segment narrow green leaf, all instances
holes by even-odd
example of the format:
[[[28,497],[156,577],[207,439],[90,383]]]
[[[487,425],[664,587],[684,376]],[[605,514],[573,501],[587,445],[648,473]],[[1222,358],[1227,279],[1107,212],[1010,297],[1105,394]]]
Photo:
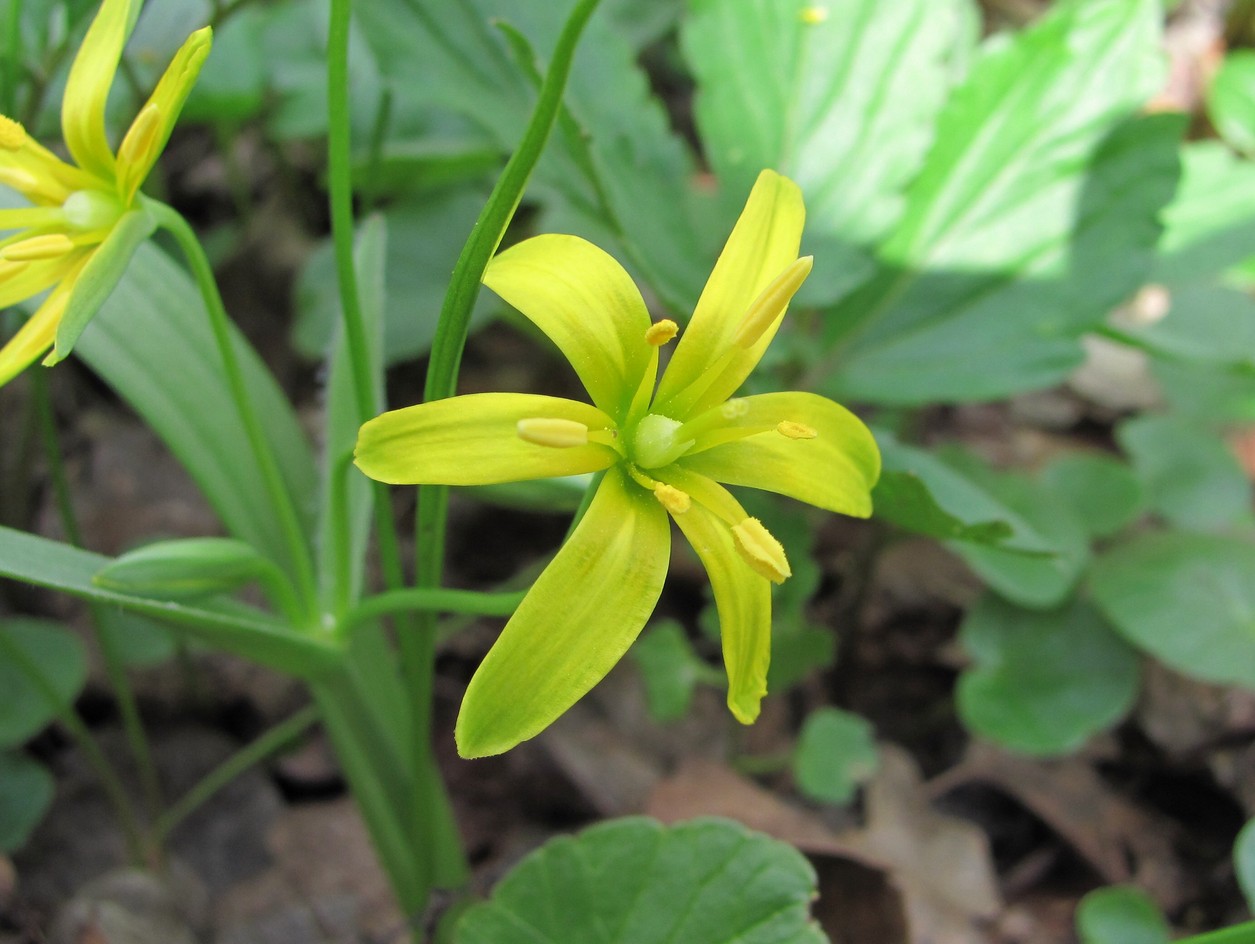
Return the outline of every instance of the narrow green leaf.
[[[272,506],[224,378],[203,304],[190,277],[154,246],[141,246],[119,285],[80,339],[76,352],[124,398],[163,439],[197,483],[230,532],[275,561],[287,561],[288,549],[277,513]],[[236,335],[237,352],[261,422],[291,494],[296,497],[307,533],[312,533],[312,501],[317,492],[313,460],[294,412],[268,371],[242,336]]]
[[[1130,886],[1112,886],[1092,891],[1082,899],[1076,914],[1077,931],[1083,944],[1167,944],[1171,939],[1171,930],[1155,903],[1144,891]]]
[[[256,579],[270,564],[250,545],[234,539],[210,537],[155,542],[124,554],[107,564],[92,580],[98,587],[130,595],[172,600],[193,600],[230,592]]]
[[[1255,628],[1255,543],[1246,538],[1169,532],[1145,535],[1107,552],[1093,563],[1089,583],[1096,603],[1124,637],[1182,674],[1212,682],[1239,684],[1255,689],[1255,661],[1251,657]]]
[[[516,941],[531,944],[661,944],[824,944],[826,937],[808,917],[808,904],[815,894],[816,875],[807,861],[794,849],[728,820],[700,819],[668,828],[646,818],[623,818],[594,826],[575,836],[553,839],[520,863],[497,885],[490,900],[469,909],[455,927],[454,944],[499,944]]]
[[[870,273],[870,248],[885,235],[903,212],[905,187],[919,169],[932,138],[934,122],[949,89],[952,58],[961,54],[973,10],[966,0],[904,0],[888,4],[877,0],[847,0],[819,5],[806,0],[693,0],[681,37],[683,50],[699,84],[694,107],[705,154],[727,194],[747,193],[760,169],[772,168],[798,182],[806,196],[808,215],[804,244],[820,261],[799,297],[803,302],[829,303]]]
[[[11,618],[0,622],[0,629],[8,643],[18,648],[53,688],[63,704],[73,704],[85,684],[87,673],[86,654],[79,638],[58,624],[33,619]],[[59,706],[51,704],[44,691],[11,661],[0,659],[0,748],[18,747],[57,718]]]
[[[283,623],[242,604],[220,601],[195,607],[171,601],[156,601],[95,587],[91,578],[109,563],[109,558],[30,534],[0,527],[0,577],[10,578],[133,611],[171,625],[197,639],[281,671],[301,675],[314,674],[339,661],[340,649],[328,640],[300,634]]]
[[[1082,360],[1077,337],[1144,281],[1159,234],[1158,211],[1171,198],[1178,173],[1177,144],[1183,125],[1177,116],[1132,117],[1158,85],[1163,66],[1159,48],[1160,12],[1155,0],[1089,0],[1060,4],[1037,24],[1007,41],[990,42],[944,110],[924,170],[909,190],[903,219],[881,251],[881,272],[851,295],[825,320],[833,339],[844,344],[829,381],[840,397],[901,403],[992,398],[1056,382]]]
[[[1213,78],[1207,92],[1207,109],[1212,122],[1226,142],[1236,150],[1249,155],[1255,152],[1255,51],[1238,49],[1228,54]]]
[[[1143,483],[1150,507],[1169,522],[1182,528],[1202,530],[1224,528],[1251,521],[1251,484],[1236,457],[1219,438],[1194,422],[1180,417],[1147,415],[1125,422],[1115,431],[1118,441],[1131,458],[1134,469]]]
[[[55,782],[51,773],[41,764],[20,752],[0,750],[0,852],[11,853],[21,848],[51,805],[54,796]]]
[[[846,804],[852,800],[859,785],[874,774],[879,762],[872,726],[867,720],[857,715],[834,708],[821,708],[808,715],[802,727],[794,756],[793,767],[799,789],[813,799],[834,804]]]
[[[1022,753],[1054,756],[1078,749],[1089,737],[1119,720],[1130,708],[1137,691],[1139,672],[1138,656],[1089,605],[1075,600],[1063,608],[1042,612],[1028,611],[987,594],[965,617],[959,639],[975,664],[961,675],[956,692],[960,717],[973,732]]]

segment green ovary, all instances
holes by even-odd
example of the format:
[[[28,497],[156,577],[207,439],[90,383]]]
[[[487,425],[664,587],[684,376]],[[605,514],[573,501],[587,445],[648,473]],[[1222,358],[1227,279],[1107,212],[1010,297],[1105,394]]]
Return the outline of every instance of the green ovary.
[[[677,434],[683,424],[660,414],[647,414],[637,425],[630,439],[631,457],[637,466],[646,469],[658,468],[672,463],[690,449],[694,442],[690,437],[680,441]]]

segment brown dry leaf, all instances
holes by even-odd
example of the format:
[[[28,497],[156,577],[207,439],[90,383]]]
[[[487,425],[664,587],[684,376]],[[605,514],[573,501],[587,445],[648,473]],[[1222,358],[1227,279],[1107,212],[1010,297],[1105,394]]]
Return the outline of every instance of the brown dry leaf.
[[[1164,910],[1172,910],[1189,897],[1185,877],[1176,860],[1171,841],[1172,827],[1167,820],[1141,807],[1112,790],[1086,761],[1075,757],[1043,762],[1013,755],[987,744],[973,741],[963,761],[932,784],[933,793],[943,792],[965,782],[979,781],[1005,792],[1047,824],[1110,884],[1133,881],[1150,893]]]
[[[976,825],[939,813],[932,807],[917,766],[906,751],[892,745],[882,745],[880,767],[865,791],[867,827],[840,835],[838,840],[867,856],[888,862],[893,882],[901,893],[905,904],[908,939],[912,944],[973,944],[989,939],[981,928],[999,913],[1001,902],[987,837]]]

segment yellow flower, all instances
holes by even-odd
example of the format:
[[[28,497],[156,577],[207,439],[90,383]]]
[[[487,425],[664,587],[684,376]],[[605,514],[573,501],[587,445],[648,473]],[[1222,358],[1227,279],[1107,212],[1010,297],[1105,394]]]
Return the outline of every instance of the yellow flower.
[[[164,147],[211,45],[211,30],[207,27],[192,34],[176,55],[123,138],[115,156],[105,132],[105,103],[124,48],[138,16],[142,0],[104,0],[70,69],[62,104],[62,134],[73,163],[64,162],[31,138],[17,121],[0,114],[0,184],[21,193],[33,206],[0,211],[0,231],[18,231],[0,241],[0,309],[52,289],[32,317],[0,352],[0,386],[13,378],[49,348],[55,347],[43,363],[51,365],[66,357],[85,326],[115,286],[135,250],[156,228],[137,193]]]
[[[687,329],[655,390],[659,348],[678,333],[673,321],[651,322],[641,295],[623,268],[603,251],[576,236],[548,235],[526,240],[495,257],[483,281],[544,331],[572,363],[593,404],[546,396],[500,393],[460,396],[385,413],[362,426],[356,460],[367,475],[388,483],[476,485],[606,470],[582,522],[526,596],[469,684],[456,727],[458,746],[464,757],[501,753],[544,729],[607,673],[641,632],[660,595],[670,557],[670,516],[680,528],[710,575],[720,621],[730,710],[744,724],[755,720],[764,694],[770,650],[770,586],[791,574],[783,549],[759,520],[750,517],[722,483],[766,489],[836,512],[867,517],[880,462],[874,440],[862,422],[836,403],[811,393],[785,392],[737,398],[733,396],[759,361],[811,266],[811,257],[797,258],[805,211],[797,185],[773,172],[763,171],[716,265]]]

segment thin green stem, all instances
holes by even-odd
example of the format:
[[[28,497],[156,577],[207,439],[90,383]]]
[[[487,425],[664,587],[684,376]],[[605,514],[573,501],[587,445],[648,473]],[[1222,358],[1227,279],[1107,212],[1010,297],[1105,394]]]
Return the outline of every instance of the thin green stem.
[[[156,821],[154,833],[158,841],[164,842],[173,830],[221,789],[236,779],[249,769],[279,751],[297,738],[319,720],[319,712],[316,706],[309,705],[261,735],[231,756],[207,774],[189,790]]]
[[[0,633],[0,653],[35,685],[78,745],[90,765],[96,773],[123,831],[129,856],[133,863],[142,866],[151,864],[146,861],[144,835],[127,794],[115,770],[105,757],[88,729],[71,705],[62,698],[54,685],[22,648],[5,633]]]
[[[221,298],[210,262],[192,228],[179,213],[167,205],[150,201],[148,205],[159,225],[171,233],[185,256],[204,300],[220,355],[226,379],[270,499],[276,510],[288,549],[289,562],[309,623],[315,623],[313,610],[317,605],[317,588],[311,550],[297,513],[293,498],[285,484],[276,459],[252,404],[231,335],[230,322]]]
[[[1182,939],[1175,944],[1255,944],[1255,920],[1226,928]]]
[[[407,612],[453,613],[468,615],[506,617],[512,615],[527,591],[489,592],[436,588],[404,588],[381,593],[367,599],[346,614],[340,624],[340,632],[349,633],[354,628],[369,620]]]
[[[112,689],[117,702],[125,734],[135,762],[148,815],[153,819],[161,812],[163,802],[159,778],[133,689],[111,630],[114,619],[104,608],[94,603],[89,603],[94,635]],[[83,544],[62,455],[47,377],[43,371],[34,371],[32,378],[34,400],[58,513],[67,539],[74,546],[81,548]]]

